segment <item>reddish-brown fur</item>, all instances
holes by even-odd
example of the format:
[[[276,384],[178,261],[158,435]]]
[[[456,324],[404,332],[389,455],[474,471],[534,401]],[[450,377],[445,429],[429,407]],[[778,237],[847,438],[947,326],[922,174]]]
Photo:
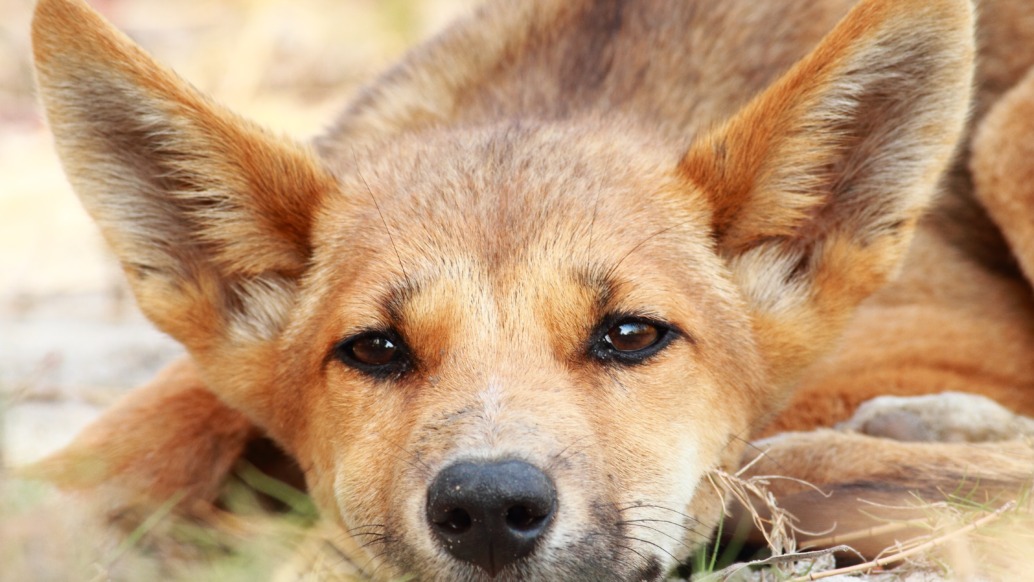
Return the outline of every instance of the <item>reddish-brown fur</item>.
[[[709,535],[721,506],[706,473],[736,467],[749,436],[832,425],[877,393],[934,393],[948,387],[986,392],[1017,411],[1032,413],[1034,314],[1029,283],[1010,270],[986,218],[959,221],[957,209],[973,206],[965,169],[973,51],[972,7],[963,0],[812,0],[703,2],[550,0],[493,3],[417,50],[361,93],[314,149],[272,136],[206,99],[151,59],[77,0],[42,0],[32,32],[43,101],[69,178],[118,255],[145,314],[186,346],[193,357],[104,417],[72,448],[42,465],[47,475],[73,489],[120,488],[160,500],[181,489],[192,503],[210,502],[230,463],[257,434],[268,435],[301,465],[308,489],[327,518],[349,528],[376,525],[386,537],[364,553],[384,556],[378,577],[415,572],[421,579],[482,580],[487,574],[452,559],[429,539],[423,511],[429,481],[456,459],[515,457],[548,469],[560,496],[557,524],[542,548],[501,574],[502,579],[656,579]],[[921,488],[955,478],[954,468],[978,456],[989,474],[1013,479],[1017,468],[958,445],[937,449],[839,434],[774,440],[769,459],[789,474],[832,484],[868,478]],[[1024,1],[985,1],[976,119],[1034,60],[1013,24],[1034,19]],[[626,367],[594,359],[589,346],[602,321],[624,314],[656,319],[678,330],[670,346],[641,364]],[[364,331],[392,329],[413,351],[412,369],[396,377],[375,379],[334,358],[336,344]],[[976,156],[978,194],[1026,266],[1026,223],[999,219],[1032,215],[999,170]],[[931,466],[930,481],[916,484],[886,461]],[[977,146],[1006,132],[1007,112],[993,114]],[[922,215],[941,180],[944,209]],[[181,455],[202,443],[212,452],[190,464]],[[113,430],[140,436],[118,449]],[[79,477],[76,466],[92,455],[94,472]],[[201,430],[197,418],[220,419],[219,430]],[[853,458],[851,476],[837,471],[841,459]]]
[[[183,360],[166,369],[148,384],[137,389],[105,413],[105,423],[94,424],[80,434],[74,443],[64,450],[59,460],[43,461],[32,466],[28,473],[34,477],[59,482],[72,489],[90,491],[96,496],[99,492],[102,504],[114,507],[131,507],[137,503],[146,504],[146,499],[168,499],[181,496],[189,501],[215,500],[228,473],[244,452],[246,443],[258,436],[257,430],[243,415],[222,405],[200,380],[191,362]],[[205,434],[206,439],[188,439],[183,436]],[[123,475],[122,479],[111,479],[112,474]],[[97,450],[106,451],[102,458],[98,458]]]

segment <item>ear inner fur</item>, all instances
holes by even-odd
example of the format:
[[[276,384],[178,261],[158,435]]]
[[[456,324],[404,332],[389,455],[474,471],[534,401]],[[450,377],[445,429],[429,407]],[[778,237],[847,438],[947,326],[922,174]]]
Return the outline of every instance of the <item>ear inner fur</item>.
[[[973,66],[972,7],[962,0],[939,2],[861,2],[818,47],[729,121],[698,140],[682,160],[681,171],[710,199],[715,240],[755,312],[758,338],[771,338],[764,350],[775,364],[775,382],[784,384],[817,355],[815,348],[832,340],[855,305],[874,291],[896,272],[921,212],[932,198],[939,176],[946,169],[964,127]]]
[[[248,311],[256,295],[284,294],[290,280],[301,274],[310,251],[309,227],[320,198],[336,186],[309,149],[269,133],[208,100],[171,72],[164,69],[84,4],[68,0],[40,1],[34,18],[33,45],[41,93],[65,169],[84,204],[119,257],[140,300],[142,309],[165,330],[196,349],[203,335],[227,335],[235,312]],[[237,320],[250,322],[251,328],[276,326],[277,314],[267,309]]]
[[[829,228],[850,219],[836,216],[873,203],[878,196],[891,205],[888,214],[912,214],[929,200],[933,184],[952,152],[966,115],[973,59],[972,14],[968,2],[953,0],[941,3],[862,2],[808,56],[724,125],[698,141],[683,159],[682,170],[712,198],[716,236],[725,252],[736,254],[768,238],[818,239]],[[844,224],[862,238],[884,226],[877,215],[875,223]],[[884,219],[893,224],[901,218],[892,216]],[[894,194],[904,188],[909,196]]]

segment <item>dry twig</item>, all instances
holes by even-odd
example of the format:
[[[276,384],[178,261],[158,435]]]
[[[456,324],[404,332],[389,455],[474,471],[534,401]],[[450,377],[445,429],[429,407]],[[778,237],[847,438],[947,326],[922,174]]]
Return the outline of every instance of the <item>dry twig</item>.
[[[906,550],[901,551],[864,563],[793,578],[788,582],[806,582],[830,577],[838,575],[860,572],[866,572],[902,561],[912,556],[942,545],[950,541],[972,532],[998,519],[1005,513],[1016,506],[1016,502],[1010,501],[994,511],[971,523]]]

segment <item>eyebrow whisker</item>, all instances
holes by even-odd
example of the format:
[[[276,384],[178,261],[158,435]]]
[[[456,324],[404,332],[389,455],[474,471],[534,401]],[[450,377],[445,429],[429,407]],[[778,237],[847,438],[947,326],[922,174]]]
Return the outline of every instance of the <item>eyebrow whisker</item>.
[[[357,154],[353,147],[352,152],[357,173],[364,185],[370,197],[373,202],[387,234],[403,274],[404,278],[409,279],[408,275],[406,271],[392,233],[388,225],[375,196],[369,184],[363,175],[360,167]]]

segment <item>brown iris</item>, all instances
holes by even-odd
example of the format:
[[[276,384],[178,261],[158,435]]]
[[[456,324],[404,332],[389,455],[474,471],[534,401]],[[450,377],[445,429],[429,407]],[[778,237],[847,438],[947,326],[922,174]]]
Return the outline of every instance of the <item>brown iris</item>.
[[[654,324],[638,321],[620,322],[609,329],[603,339],[619,352],[637,352],[655,345],[663,334]]]
[[[381,366],[386,365],[394,359],[399,349],[392,340],[386,337],[374,335],[356,339],[350,346],[351,356],[360,363],[372,366]]]
[[[385,378],[400,375],[410,369],[413,363],[411,355],[395,331],[367,331],[345,339],[335,346],[333,354],[336,359],[349,366],[374,377]]]
[[[618,314],[604,318],[597,327],[589,347],[589,355],[601,362],[632,366],[645,363],[668,346],[681,335],[674,326],[649,318],[639,316]]]

